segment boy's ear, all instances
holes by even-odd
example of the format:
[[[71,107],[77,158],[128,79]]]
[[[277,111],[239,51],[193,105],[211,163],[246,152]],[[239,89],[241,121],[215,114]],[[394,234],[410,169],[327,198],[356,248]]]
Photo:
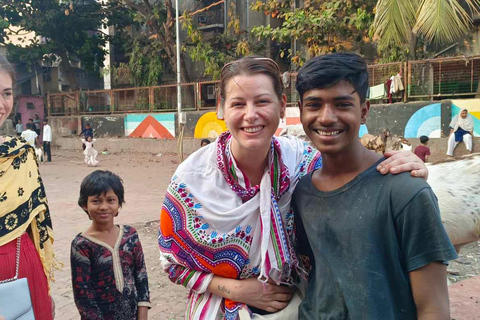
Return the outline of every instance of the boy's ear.
[[[299,101],[298,100],[297,105],[300,111],[300,116],[302,113],[303,109],[303,105],[301,101]]]
[[[361,107],[361,124],[366,124],[370,108],[370,101],[366,100],[362,106]]]

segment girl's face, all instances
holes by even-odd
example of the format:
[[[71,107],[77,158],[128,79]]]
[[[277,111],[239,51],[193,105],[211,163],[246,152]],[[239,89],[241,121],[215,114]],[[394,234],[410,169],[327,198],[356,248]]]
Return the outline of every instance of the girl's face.
[[[1,127],[10,114],[13,108],[13,84],[12,79],[9,74],[1,70],[0,71],[0,125]]]
[[[286,97],[284,94],[280,99],[275,92],[272,80],[269,76],[261,74],[247,76],[241,75],[235,76],[227,82],[225,87],[226,95],[224,105],[224,118],[227,126],[233,137],[232,146],[234,152],[244,152],[261,151],[269,148],[271,140],[279,125],[280,118],[284,116],[286,105]]]
[[[463,110],[461,113],[461,117],[464,118],[466,118],[468,113],[467,110]]]
[[[83,208],[88,214],[95,223],[100,224],[113,224],[114,217],[118,214],[118,211],[120,207],[118,198],[113,190],[110,190],[97,196],[89,196],[87,201],[87,205]]]
[[[92,140],[91,136],[90,138],[89,136],[87,139],[88,142],[91,142]]]

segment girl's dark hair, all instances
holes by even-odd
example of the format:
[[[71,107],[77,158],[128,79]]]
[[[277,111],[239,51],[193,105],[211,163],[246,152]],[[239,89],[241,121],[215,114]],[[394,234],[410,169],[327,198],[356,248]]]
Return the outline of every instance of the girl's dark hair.
[[[284,92],[284,88],[278,65],[271,59],[252,56],[240,59],[226,64],[221,71],[220,90],[221,105],[223,106],[227,95],[226,88],[227,81],[236,76],[241,75],[251,76],[252,75],[263,74],[271,78],[275,92],[280,99]]]
[[[124,202],[124,191],[123,182],[121,178],[117,175],[109,171],[96,170],[88,175],[84,178],[81,184],[80,191],[80,195],[78,201],[78,205],[83,208],[87,206],[88,198],[90,196],[99,196],[111,190],[115,193],[118,198],[120,207],[121,207]]]
[[[16,80],[14,68],[13,67],[3,55],[0,55],[0,71],[2,71],[8,74],[11,78],[12,80],[12,82],[14,85]]]
[[[354,87],[355,91],[359,96],[362,104],[366,101],[366,97],[368,89],[368,77],[367,66],[364,60],[359,55],[350,53],[335,53],[316,57],[309,61],[299,70],[296,83],[296,88],[300,96],[301,101],[303,101],[303,95],[308,91],[316,89],[322,89],[331,87],[343,80],[348,82]]]

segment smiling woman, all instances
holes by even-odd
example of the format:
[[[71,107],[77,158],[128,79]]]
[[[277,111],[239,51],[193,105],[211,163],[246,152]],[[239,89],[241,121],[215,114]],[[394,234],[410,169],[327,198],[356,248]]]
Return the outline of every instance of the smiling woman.
[[[48,280],[53,280],[53,271],[54,263],[52,246],[53,242],[53,233],[49,210],[43,184],[38,169],[34,149],[23,140],[8,136],[4,137],[0,136],[0,257],[0,281],[11,278],[15,275],[17,240],[20,244],[20,260],[18,278],[27,278],[36,320],[49,320],[53,319],[52,307],[53,303],[49,295],[49,289]],[[4,123],[12,111],[13,101],[14,72],[12,67],[4,57],[0,55],[0,127]]]

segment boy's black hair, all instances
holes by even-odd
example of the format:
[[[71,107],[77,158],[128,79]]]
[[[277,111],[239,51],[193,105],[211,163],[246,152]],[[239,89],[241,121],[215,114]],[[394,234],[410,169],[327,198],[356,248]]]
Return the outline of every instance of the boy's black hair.
[[[296,89],[300,95],[300,99],[303,103],[303,96],[307,91],[317,89],[322,89],[331,87],[343,80],[348,82],[354,87],[355,91],[359,96],[362,104],[366,101],[368,88],[369,88],[367,66],[363,58],[356,54],[348,53],[335,53],[316,57],[310,60],[299,70],[296,83]]]
[[[429,141],[429,140],[428,136],[426,136],[424,135],[420,137],[420,141],[423,145],[424,144]]]
[[[86,123],[86,126],[90,126],[90,123]]]
[[[107,170],[104,171],[100,170],[96,170],[88,175],[84,178],[81,184],[80,191],[80,195],[78,200],[78,204],[82,209],[87,206],[88,198],[90,196],[98,196],[111,190],[117,195],[119,202],[120,208],[124,202],[124,191],[123,182],[121,178],[117,175]]]
[[[201,145],[205,144],[204,143],[208,145],[209,144],[212,142],[210,140],[205,138],[206,139],[202,139],[201,141]]]
[[[45,119],[44,117],[43,122],[48,123],[48,119],[46,117]]]

